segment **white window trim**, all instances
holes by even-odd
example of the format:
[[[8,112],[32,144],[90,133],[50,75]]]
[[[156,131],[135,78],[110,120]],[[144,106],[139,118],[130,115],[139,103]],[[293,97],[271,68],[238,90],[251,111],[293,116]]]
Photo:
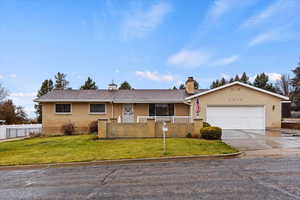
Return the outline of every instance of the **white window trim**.
[[[88,108],[88,114],[93,115],[106,115],[107,113],[107,104],[105,103],[89,103]],[[91,112],[90,109],[90,105],[93,104],[104,104],[105,106],[105,112]]]
[[[72,106],[73,108],[72,103],[55,103],[54,108],[54,113],[58,115],[71,115],[72,113]],[[70,112],[56,112],[56,105],[60,105],[58,104],[70,104]]]

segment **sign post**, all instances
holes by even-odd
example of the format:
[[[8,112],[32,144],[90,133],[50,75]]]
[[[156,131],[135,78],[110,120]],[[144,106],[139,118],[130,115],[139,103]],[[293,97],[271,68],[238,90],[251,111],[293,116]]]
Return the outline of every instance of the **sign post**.
[[[163,143],[164,153],[165,155],[167,151],[166,140],[166,133],[168,130],[168,128],[166,126],[166,122],[163,122],[163,129],[162,127],[163,131]]]

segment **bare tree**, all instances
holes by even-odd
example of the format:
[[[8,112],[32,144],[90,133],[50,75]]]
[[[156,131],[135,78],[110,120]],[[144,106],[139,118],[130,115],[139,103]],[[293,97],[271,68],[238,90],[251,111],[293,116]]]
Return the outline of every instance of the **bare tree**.
[[[2,102],[8,95],[8,90],[7,92],[6,88],[4,88],[1,84],[0,82],[0,102]]]
[[[282,74],[280,79],[276,82],[276,87],[279,93],[283,94],[282,95],[290,97],[293,91],[293,88],[291,84],[291,80],[288,74]]]

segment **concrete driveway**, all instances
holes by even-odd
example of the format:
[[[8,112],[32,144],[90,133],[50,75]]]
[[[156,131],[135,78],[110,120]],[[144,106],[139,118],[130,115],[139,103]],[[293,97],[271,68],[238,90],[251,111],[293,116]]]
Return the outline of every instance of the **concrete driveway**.
[[[280,130],[223,130],[223,135],[222,137],[223,141],[230,145],[235,147],[242,151],[251,151],[258,150],[273,149],[300,148],[300,135],[297,133],[292,133],[287,130]],[[289,134],[286,133],[289,132]],[[299,136],[293,136],[298,135]]]

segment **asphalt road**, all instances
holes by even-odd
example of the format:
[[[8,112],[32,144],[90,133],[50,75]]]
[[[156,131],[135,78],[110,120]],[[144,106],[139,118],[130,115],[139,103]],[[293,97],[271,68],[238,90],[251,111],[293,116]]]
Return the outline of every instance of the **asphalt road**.
[[[0,200],[27,199],[120,199],[210,199],[214,200],[223,199],[264,199],[280,200],[287,199],[300,199],[300,157],[290,157],[288,158],[255,158],[249,159],[241,158],[221,160],[200,160],[158,163],[145,163],[102,166],[89,166],[57,168],[49,168],[30,170],[10,170],[0,171]]]

